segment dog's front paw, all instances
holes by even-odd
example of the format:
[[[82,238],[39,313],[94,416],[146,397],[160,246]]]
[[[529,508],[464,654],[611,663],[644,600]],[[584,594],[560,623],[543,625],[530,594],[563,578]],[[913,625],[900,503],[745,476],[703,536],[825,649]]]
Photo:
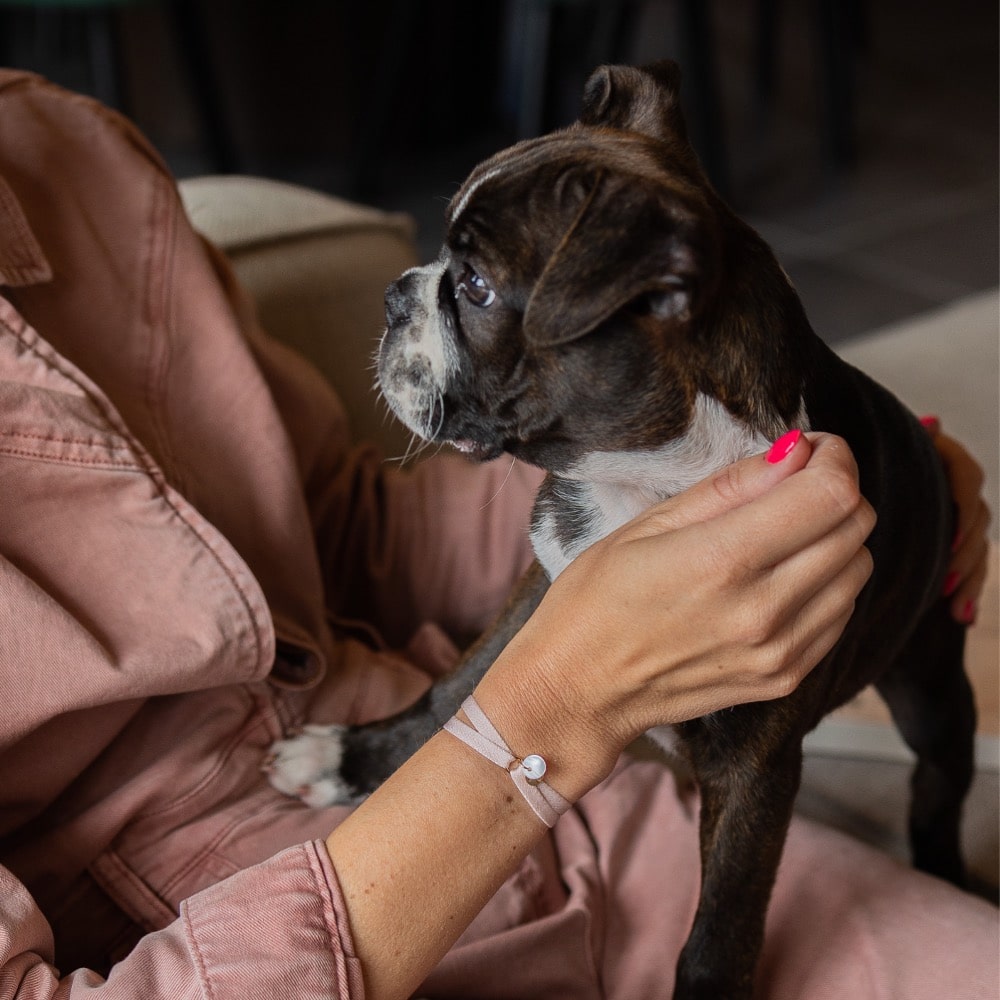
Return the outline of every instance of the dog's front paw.
[[[307,805],[316,808],[356,801],[356,791],[342,779],[340,773],[346,727],[338,725],[307,725],[295,736],[274,743],[262,769],[267,775],[272,786],[284,794],[300,798]]]

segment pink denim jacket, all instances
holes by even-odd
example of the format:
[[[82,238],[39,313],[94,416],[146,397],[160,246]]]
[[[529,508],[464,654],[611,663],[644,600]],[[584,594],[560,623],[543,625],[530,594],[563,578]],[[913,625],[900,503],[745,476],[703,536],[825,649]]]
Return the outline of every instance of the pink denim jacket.
[[[373,450],[351,445],[333,392],[304,361],[263,334],[224,262],[187,225],[170,175],[142,137],[117,115],[22,72],[0,72],[0,1000],[87,996],[139,1000],[362,997],[364,987],[335,873],[322,841],[344,810],[312,810],[271,790],[258,769],[271,741],[302,721],[369,720],[406,705],[457,655],[447,636],[481,628],[528,558],[524,529],[535,475],[519,468],[504,487],[503,503],[489,503],[507,471],[439,456],[411,474],[385,471]],[[630,762],[571,810],[471,926],[421,990],[429,997],[646,999],[669,991],[673,965],[689,924],[698,884],[696,805],[658,765]],[[761,997],[996,998],[996,911],[832,832],[796,820],[776,887],[760,974]]]
[[[456,529],[463,507],[479,508],[490,487],[459,462],[435,463],[413,476],[385,474],[373,449],[351,449],[341,408],[325,382],[298,357],[263,335],[221,258],[195,235],[183,216],[173,180],[143,138],[117,115],[25,74],[4,72],[0,76],[0,696],[0,996],[47,996],[58,989],[52,964],[119,964],[113,996],[278,996],[317,997],[360,995],[360,984],[334,873],[321,843],[340,813],[307,810],[271,791],[258,770],[268,744],[309,710],[329,720],[371,718],[403,706],[428,683],[412,662],[443,669],[455,652],[432,620],[465,633],[481,627],[526,560],[527,548],[504,544],[524,532],[496,506],[491,531],[469,538]],[[364,617],[389,643],[412,646],[406,659],[355,638],[338,621]],[[461,601],[463,567],[471,566],[480,585]],[[427,491],[452,498],[449,506],[424,503]],[[97,925],[110,912],[116,941]]]

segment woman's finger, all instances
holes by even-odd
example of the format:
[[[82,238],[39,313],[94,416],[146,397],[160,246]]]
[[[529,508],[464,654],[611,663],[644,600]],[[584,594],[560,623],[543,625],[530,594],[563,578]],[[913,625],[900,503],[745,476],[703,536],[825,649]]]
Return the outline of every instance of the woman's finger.
[[[952,616],[962,624],[970,625],[975,622],[978,611],[978,603],[988,571],[988,561],[989,547],[986,537],[982,535],[970,540],[962,549],[958,557],[957,569],[950,570],[945,585],[946,594],[949,598],[949,605]],[[957,584],[952,574],[957,573]]]
[[[970,626],[976,619],[979,598],[986,578],[989,546],[987,532],[991,517],[989,509],[981,495],[984,482],[984,470],[958,441],[941,432],[940,423],[936,418],[922,418],[922,422],[932,436],[948,477],[957,513],[952,555],[947,569],[943,595],[949,599],[949,608],[954,619]]]
[[[780,438],[769,452],[747,458],[729,465],[679,494],[650,508],[621,530],[622,534],[630,538],[639,538],[671,531],[693,523],[706,521],[754,500],[770,491],[780,482],[800,470],[809,462],[814,450],[814,444],[810,437],[793,430]]]
[[[790,614],[795,614],[799,607],[837,579],[846,569],[860,559],[867,567],[865,581],[870,576],[872,565],[871,554],[864,545],[874,525],[875,517],[870,505],[863,501],[857,512],[844,520],[814,542],[794,552],[772,568],[765,578],[770,602],[777,607],[787,607]]]
[[[653,712],[645,725],[680,721],[740,703],[775,699],[789,694],[837,643],[853,612],[855,599],[870,575],[871,561],[866,551],[858,553],[840,572],[782,621],[741,624],[734,609],[721,621],[711,652],[705,658],[695,654],[688,661],[649,681],[656,687],[663,687],[664,699],[649,706]],[[729,636],[725,642],[717,642],[723,636]]]
[[[841,629],[853,614],[858,596],[870,578],[874,565],[869,549],[862,547],[854,552],[837,572],[833,574],[812,593],[801,597],[801,602],[791,613],[785,641],[789,655],[801,655],[801,650],[811,643],[811,634],[824,633],[835,623],[840,623]]]
[[[984,511],[986,515],[984,525],[989,523],[988,511],[981,496],[985,479],[982,467],[962,449],[960,458],[958,444],[942,434],[938,438],[939,447],[945,459],[946,468],[957,508],[957,520],[955,542],[956,546],[973,532]]]
[[[874,511],[861,495],[855,475],[838,459],[836,463],[823,463],[823,448],[817,447],[809,464],[795,475],[781,482],[764,495],[715,519],[706,529],[706,554],[731,566],[735,573],[755,573],[774,567],[826,538],[839,527],[846,524],[848,536],[856,538],[856,549],[871,532],[875,522]]]

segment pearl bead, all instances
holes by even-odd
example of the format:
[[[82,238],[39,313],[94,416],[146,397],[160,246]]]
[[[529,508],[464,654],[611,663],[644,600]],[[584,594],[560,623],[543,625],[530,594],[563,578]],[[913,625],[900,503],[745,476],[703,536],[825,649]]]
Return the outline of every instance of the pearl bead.
[[[522,762],[522,767],[528,779],[532,781],[540,781],[544,776],[547,769],[547,765],[544,759],[540,755],[532,754],[524,758]]]

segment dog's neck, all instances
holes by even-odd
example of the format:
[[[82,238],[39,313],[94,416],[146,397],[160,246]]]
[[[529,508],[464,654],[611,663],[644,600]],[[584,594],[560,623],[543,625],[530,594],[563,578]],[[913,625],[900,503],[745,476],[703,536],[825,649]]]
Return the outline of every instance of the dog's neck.
[[[692,325],[688,341],[689,365],[698,391],[719,401],[734,417],[773,440],[796,423],[812,375],[826,366],[817,360],[824,346],[812,329],[792,282],[768,246],[754,230],[719,203],[719,213],[723,246],[719,280],[705,299],[703,311]]]
[[[735,461],[766,450],[771,439],[734,416],[717,400],[699,393],[690,424],[683,435],[654,450],[592,453],[561,473],[548,475],[541,489],[534,509],[531,536],[536,555],[551,579],[555,578],[580,552],[660,500],[678,494]],[[793,425],[806,429],[806,414],[802,409]]]

